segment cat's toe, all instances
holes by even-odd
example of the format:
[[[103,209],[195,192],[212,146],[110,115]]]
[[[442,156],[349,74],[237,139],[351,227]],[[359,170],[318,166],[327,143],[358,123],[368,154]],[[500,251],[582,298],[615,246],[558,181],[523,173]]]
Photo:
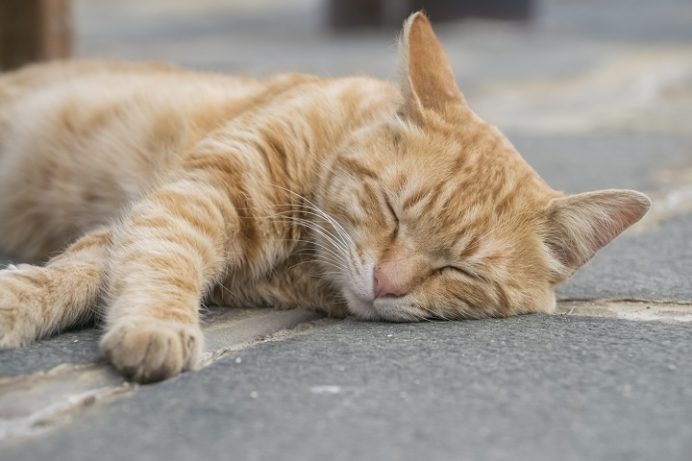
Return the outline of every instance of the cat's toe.
[[[21,347],[31,343],[41,337],[46,336],[54,331],[45,321],[47,314],[44,309],[47,292],[45,288],[47,284],[47,278],[42,268],[26,265],[17,266],[11,265],[0,271],[0,349],[11,349]]]
[[[18,348],[26,345],[32,342],[36,339],[36,332],[28,318],[27,313],[16,307],[17,303],[11,299],[0,299],[0,350]]]
[[[203,335],[199,327],[174,322],[145,319],[139,319],[118,324],[111,328],[103,338],[101,342],[101,350],[108,361],[128,378],[141,383],[146,383],[158,381],[169,378],[194,367],[202,350],[203,340]]]
[[[16,309],[6,308],[0,305],[0,349],[11,349],[23,346],[29,342],[28,335],[22,335],[20,331],[18,331],[16,319],[17,315]]]

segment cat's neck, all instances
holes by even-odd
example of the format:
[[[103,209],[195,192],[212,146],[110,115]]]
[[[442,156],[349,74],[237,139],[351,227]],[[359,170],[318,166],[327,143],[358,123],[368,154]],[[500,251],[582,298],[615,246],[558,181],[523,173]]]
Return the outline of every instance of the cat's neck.
[[[381,119],[395,113],[401,98],[398,88],[393,83],[366,77],[354,77],[335,79],[322,79],[306,76],[297,76],[293,80],[279,79],[278,83],[267,85],[266,93],[252,98],[247,104],[248,108],[228,121],[222,128],[213,132],[197,146],[196,150],[223,150],[232,155],[241,152],[253,162],[266,163],[268,177],[281,182],[280,186],[296,194],[311,197],[320,174],[332,155],[360,128],[377,123]]]
[[[283,166],[288,188],[297,193],[311,197],[320,175],[332,156],[361,128],[377,123],[381,119],[392,115],[400,102],[400,94],[397,86],[392,83],[365,77],[356,77],[328,80],[322,80],[305,84],[289,92],[273,107],[269,107],[270,115],[278,117],[268,123],[274,131],[272,140],[287,160]]]

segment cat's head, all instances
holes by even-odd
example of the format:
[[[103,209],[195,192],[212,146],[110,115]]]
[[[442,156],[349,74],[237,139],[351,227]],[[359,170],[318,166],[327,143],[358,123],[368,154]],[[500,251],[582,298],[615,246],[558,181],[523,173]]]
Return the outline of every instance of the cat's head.
[[[428,318],[475,318],[551,310],[555,304],[554,285],[568,278],[598,250],[645,214],[650,204],[648,197],[635,191],[611,190],[567,196],[550,188],[523,160],[508,140],[494,127],[473,114],[458,88],[446,56],[426,17],[418,12],[406,21],[401,45],[403,63],[400,110],[390,118],[356,133],[324,172],[318,196],[319,205],[336,221],[326,234],[318,235],[319,257],[326,275],[334,282],[346,300],[350,311],[361,318],[401,321]]]

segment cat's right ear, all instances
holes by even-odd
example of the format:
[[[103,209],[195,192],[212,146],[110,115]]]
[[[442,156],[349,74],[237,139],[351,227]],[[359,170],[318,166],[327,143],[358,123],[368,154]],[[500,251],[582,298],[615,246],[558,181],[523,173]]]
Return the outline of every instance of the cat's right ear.
[[[441,44],[437,38],[427,17],[421,12],[415,12],[405,22],[400,43],[402,64],[401,86],[404,99],[403,112],[405,116],[419,122],[424,120],[426,111],[434,111],[443,116],[450,111],[467,107],[464,98],[456,83],[450,64]]]
[[[559,282],[568,278],[580,267],[591,259],[596,252],[645,215],[652,203],[645,194],[629,190],[603,190],[553,199],[548,206],[544,234],[544,240],[555,264],[552,268],[554,281]]]

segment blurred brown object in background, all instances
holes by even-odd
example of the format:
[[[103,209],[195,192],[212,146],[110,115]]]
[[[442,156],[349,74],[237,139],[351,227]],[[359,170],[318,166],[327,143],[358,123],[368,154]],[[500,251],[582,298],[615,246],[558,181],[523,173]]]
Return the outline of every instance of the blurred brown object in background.
[[[0,69],[6,70],[34,61],[66,57],[70,55],[72,43],[72,29],[71,0],[0,0]]]
[[[441,22],[470,17],[523,21],[531,19],[533,12],[533,0],[328,0],[328,20],[331,27],[340,28],[366,26],[388,26],[399,27],[404,19],[413,11],[424,10],[434,22]]]

